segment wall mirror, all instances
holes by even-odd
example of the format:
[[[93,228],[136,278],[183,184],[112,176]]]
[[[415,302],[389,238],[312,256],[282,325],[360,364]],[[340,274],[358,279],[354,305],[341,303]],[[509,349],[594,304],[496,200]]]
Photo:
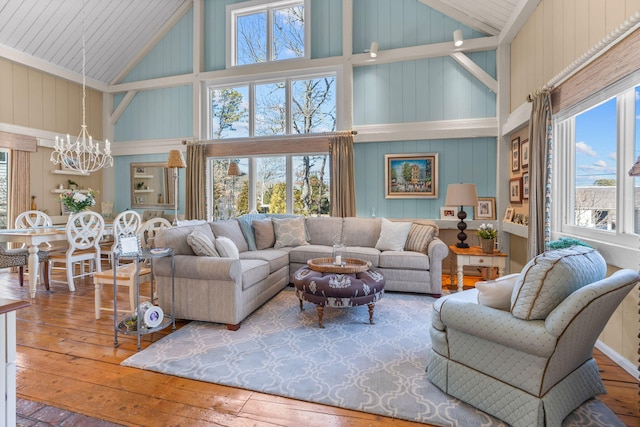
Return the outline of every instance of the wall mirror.
[[[130,167],[131,185],[131,208],[160,208],[164,209],[173,208],[174,204],[174,192],[173,177],[170,170],[165,167],[165,163],[159,162],[145,162],[141,163],[131,163]]]

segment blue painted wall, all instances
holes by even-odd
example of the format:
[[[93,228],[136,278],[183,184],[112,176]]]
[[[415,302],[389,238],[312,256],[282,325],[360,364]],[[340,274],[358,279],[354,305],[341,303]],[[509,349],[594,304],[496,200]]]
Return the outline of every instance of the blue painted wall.
[[[440,207],[444,205],[447,185],[451,183],[475,183],[479,197],[495,197],[496,181],[496,138],[473,138],[471,139],[459,139],[400,141],[381,143],[359,143],[354,145],[356,178],[355,183],[357,216],[370,216],[372,207],[376,209],[376,216],[395,218],[440,218]],[[385,169],[384,158],[386,154],[402,154],[405,153],[438,153],[438,198],[430,199],[385,199]]]

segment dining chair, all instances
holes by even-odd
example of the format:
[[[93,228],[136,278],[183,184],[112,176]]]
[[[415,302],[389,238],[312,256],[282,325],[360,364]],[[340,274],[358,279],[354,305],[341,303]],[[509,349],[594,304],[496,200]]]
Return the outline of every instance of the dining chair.
[[[157,233],[163,229],[168,228],[173,226],[167,219],[160,217],[155,217],[143,222],[139,229],[138,233],[142,249],[150,249],[154,247],[154,240]]]
[[[104,233],[104,219],[100,214],[90,211],[85,211],[71,215],[66,225],[65,232],[69,246],[65,253],[52,253],[50,257],[50,262],[52,267],[59,263],[66,265],[66,271],[68,286],[71,292],[75,291],[74,278],[94,274],[92,273],[101,271],[100,258],[100,247],[99,243]],[[79,274],[75,275],[75,264],[80,263]],[[84,264],[85,261],[89,261],[89,270],[85,273]]]
[[[29,210],[21,213],[17,216],[14,225],[16,229],[22,229],[43,227],[52,226],[53,222],[50,216],[43,212],[38,210]],[[46,243],[47,249],[39,249],[38,254],[38,260],[41,265],[40,270],[42,273],[41,278],[47,290],[49,288],[49,277],[50,273],[49,268],[49,263],[50,251],[53,247],[50,243]],[[24,268],[20,268],[20,286],[23,286],[23,278]],[[28,256],[25,243],[22,246]]]
[[[123,212],[122,212],[115,217],[113,224],[113,231],[112,235],[113,239],[105,245],[102,245],[102,254],[106,254],[112,267],[113,267],[113,253],[117,248],[120,236],[127,235],[136,235],[142,222],[140,214],[132,210],[128,210]]]
[[[22,287],[24,283],[23,272],[24,274],[24,268],[28,263],[28,252],[24,249],[5,249],[0,245],[0,268],[6,268],[19,267],[19,283]]]

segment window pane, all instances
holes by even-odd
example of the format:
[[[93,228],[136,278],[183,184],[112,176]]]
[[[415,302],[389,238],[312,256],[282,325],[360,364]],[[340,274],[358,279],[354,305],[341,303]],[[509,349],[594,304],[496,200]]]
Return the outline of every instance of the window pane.
[[[610,100],[576,116],[575,168],[575,210],[574,225],[583,227],[610,231],[615,230],[616,220],[616,159],[617,143],[616,120],[616,98]]]
[[[286,189],[286,157],[282,156],[280,157],[264,157],[256,158],[256,207],[259,212],[270,213],[286,213],[286,202],[287,198]]]
[[[272,60],[280,60],[304,57],[304,9],[302,5],[298,6],[279,9],[273,11],[272,30],[272,36],[273,40],[272,49]]]
[[[248,158],[235,158],[233,159],[213,159],[213,217],[216,219],[225,219],[244,214],[249,212],[248,205]],[[237,175],[228,175],[234,168],[229,169],[232,162],[238,164]]]
[[[235,88],[217,89],[211,89],[211,139],[245,137],[249,137],[248,108],[248,86],[240,86]]]
[[[303,134],[312,133],[330,132],[335,130],[336,118],[335,77],[326,77],[322,78],[305,80],[293,80],[292,85],[292,119],[293,133]]]
[[[241,65],[265,62],[267,57],[266,49],[267,43],[267,33],[266,35],[267,25],[266,12],[260,12],[260,13],[238,16],[236,20],[236,26],[237,30],[236,37],[237,54],[236,59],[236,64]]]
[[[282,135],[286,133],[286,90],[284,82],[278,83],[255,85],[255,136]]]
[[[330,192],[329,155],[310,155],[308,156],[295,156],[292,158],[293,162],[294,178],[294,214],[309,216],[318,216],[323,215],[328,216],[330,213]]]

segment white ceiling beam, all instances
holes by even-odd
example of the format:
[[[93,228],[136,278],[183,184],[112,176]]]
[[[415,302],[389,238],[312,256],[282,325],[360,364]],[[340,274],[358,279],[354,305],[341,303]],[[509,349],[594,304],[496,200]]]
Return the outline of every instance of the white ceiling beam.
[[[128,91],[125,96],[113,113],[109,118],[109,124],[114,125],[119,119],[131,102],[137,93],[137,91]]]
[[[510,44],[535,10],[541,0],[520,0],[505,25],[499,36],[499,44]]]
[[[489,137],[498,137],[497,119],[493,117],[488,118],[434,121],[426,122],[398,123],[354,126],[358,133],[354,137],[354,142],[358,143],[365,142],[399,141],[412,140],[447,139]]]
[[[109,86],[105,92],[110,93],[120,93],[135,90],[141,91],[144,90],[151,90],[171,87],[189,85],[193,84],[195,78],[193,74],[185,74],[183,75],[173,76],[140,81],[118,84]]]
[[[484,23],[446,4],[440,0],[419,0],[420,2],[433,9],[438,11],[451,18],[467,26],[489,35],[496,36],[500,34],[500,30]]]
[[[496,94],[498,93],[498,84],[497,80],[487,73],[467,56],[463,53],[459,52],[457,52],[450,54],[450,58],[451,57],[485,85]]]

